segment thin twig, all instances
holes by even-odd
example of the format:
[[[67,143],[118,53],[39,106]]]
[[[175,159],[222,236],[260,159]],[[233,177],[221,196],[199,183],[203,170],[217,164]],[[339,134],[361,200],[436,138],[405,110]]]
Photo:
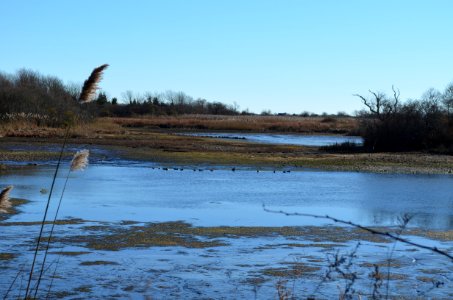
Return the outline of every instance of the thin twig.
[[[57,268],[62,254],[63,253],[62,250],[61,250],[57,259],[53,274],[51,278],[51,279],[48,290],[46,295],[46,299],[48,299],[51,291],[52,285],[53,287],[53,282],[55,277]]]
[[[387,263],[387,265],[386,292],[385,299],[388,299],[390,282],[390,273],[391,261],[398,241],[395,241],[393,244]],[[399,229],[396,234],[399,238],[400,237],[405,229],[412,218],[414,216],[411,216],[407,214],[406,214],[401,218],[400,219],[400,225]]]
[[[33,297],[28,297],[31,299],[39,299],[36,296],[37,286],[38,288],[38,282],[37,282],[34,287],[30,290],[30,295],[32,291],[35,290],[35,293]],[[55,264],[57,260],[59,260],[59,256],[58,259],[57,259],[51,262],[44,271],[43,273],[45,273]],[[61,255],[61,252],[60,253]]]
[[[384,236],[389,238],[403,243],[409,245],[422,249],[428,250],[432,252],[448,258],[453,262],[453,256],[446,252],[441,250],[436,247],[432,247],[410,241],[410,240],[400,237],[388,232],[383,232],[358,224],[354,223],[350,221],[346,221],[332,217],[328,215],[319,215],[304,213],[293,212],[293,213],[282,211],[284,210],[275,210],[267,209],[263,203],[263,210],[270,213],[282,214],[288,216],[298,216],[315,218],[320,219],[325,219],[333,221],[333,222],[347,225],[358,228],[362,230],[366,231],[375,235]]]
[[[6,300],[8,295],[11,291],[13,286],[14,286],[14,284],[19,276],[23,271],[25,267],[25,263],[18,272],[10,285],[3,298],[3,300]]]

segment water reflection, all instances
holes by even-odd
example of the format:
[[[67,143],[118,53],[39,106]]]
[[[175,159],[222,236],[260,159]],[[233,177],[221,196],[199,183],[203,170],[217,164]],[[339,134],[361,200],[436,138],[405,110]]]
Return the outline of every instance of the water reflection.
[[[288,144],[293,145],[316,146],[323,146],[332,145],[336,143],[340,144],[341,143],[348,142],[362,144],[363,141],[361,137],[355,136],[338,136],[316,135],[283,134],[265,134],[243,133],[189,133],[183,135],[199,136],[217,138],[242,140],[270,144]]]

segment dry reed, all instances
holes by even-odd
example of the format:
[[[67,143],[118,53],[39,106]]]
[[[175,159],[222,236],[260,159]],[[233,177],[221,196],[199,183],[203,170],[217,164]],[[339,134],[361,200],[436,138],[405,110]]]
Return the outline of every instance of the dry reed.
[[[83,170],[88,164],[89,150],[84,149],[79,151],[75,154],[71,163],[70,169],[68,171],[66,178],[60,198],[58,204],[56,212],[54,218],[52,222],[52,226],[47,240],[47,244],[46,244],[44,257],[41,266],[41,268],[36,287],[34,294],[34,298],[36,299],[41,279],[44,273],[44,269],[53,234],[55,226],[58,216],[62,201],[67,185],[69,177],[70,172],[79,170]],[[54,274],[55,274],[58,263],[55,267]],[[50,286],[49,289],[50,292]]]
[[[88,165],[89,150],[84,149],[79,151],[75,154],[71,163],[71,168],[70,166],[71,171],[82,170]]]
[[[13,186],[9,186],[7,187],[1,191],[0,196],[0,212],[2,213],[6,213],[8,208],[10,208],[12,205],[10,201],[9,194],[10,192],[13,188]]]
[[[26,300],[30,295],[30,287],[41,241],[44,227],[57,176],[62,159],[63,153],[69,134],[71,126],[67,126],[65,136],[61,149],[52,182],[46,206],[37,241],[32,264],[27,284],[25,295]],[[98,83],[101,81],[103,72],[108,66],[108,64],[104,64],[94,69],[88,79],[84,83],[79,99],[80,103],[86,103],[92,101],[98,87]],[[41,279],[43,275],[46,259],[51,240],[51,238],[64,192],[63,190],[54,219],[51,232],[47,241],[47,244],[43,260],[41,266],[41,270],[37,282],[33,298],[35,299],[38,292]],[[71,164],[70,170],[68,172],[75,170],[80,170],[86,167],[88,163],[88,150],[84,150],[77,152]]]
[[[81,103],[85,103],[90,102],[92,101],[97,89],[98,89],[98,83],[101,81],[103,72],[109,65],[108,64],[104,64],[94,69],[89,77],[84,83],[80,96],[79,100]]]

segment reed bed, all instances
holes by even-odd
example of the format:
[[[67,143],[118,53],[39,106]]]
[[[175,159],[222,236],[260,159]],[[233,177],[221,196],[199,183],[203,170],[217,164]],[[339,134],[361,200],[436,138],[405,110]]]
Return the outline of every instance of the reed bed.
[[[127,128],[147,128],[161,130],[190,130],[213,131],[235,131],[258,132],[302,133],[307,134],[313,133],[336,134],[353,134],[357,129],[358,120],[354,118],[291,117],[285,116],[229,116],[207,115],[183,115],[179,116],[151,116],[128,118],[114,118],[108,117],[98,118],[90,122],[75,124],[71,129],[71,137],[94,137],[101,134],[113,134],[118,135],[125,134]],[[0,137],[28,137],[37,138],[58,137],[63,138],[65,134],[65,128],[52,127],[39,125],[33,120],[23,119],[0,123]]]
[[[358,122],[357,118],[347,117],[330,118],[316,117],[278,116],[230,116],[208,115],[181,115],[179,116],[153,116],[129,118],[107,118],[115,123],[125,127],[147,127],[196,130],[233,131],[268,132],[303,133],[320,133],[343,134],[351,133],[357,129]]]
[[[0,124],[0,137],[9,137],[32,138],[64,138],[66,129],[65,128],[44,126],[39,126],[33,121],[17,121],[13,122],[9,122]],[[103,134],[122,134],[126,132],[121,126],[105,118],[100,118],[87,123],[81,123],[71,127],[71,138],[82,137],[96,137]]]

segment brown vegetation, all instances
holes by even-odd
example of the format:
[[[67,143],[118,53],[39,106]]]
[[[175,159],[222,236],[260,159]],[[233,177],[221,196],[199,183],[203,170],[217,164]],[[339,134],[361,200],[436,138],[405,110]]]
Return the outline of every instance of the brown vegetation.
[[[104,135],[113,134],[125,134],[127,129],[136,128],[143,128],[155,130],[167,130],[212,131],[235,131],[258,132],[300,133],[309,134],[313,133],[332,134],[346,134],[355,132],[359,121],[355,118],[347,117],[329,118],[326,123],[325,118],[319,117],[275,116],[247,116],[191,115],[182,115],[180,116],[154,116],[127,118],[109,118],[111,117],[98,118],[92,122],[79,124],[72,127],[71,132],[72,137],[77,136],[92,137],[100,134]],[[38,126],[35,122],[24,120],[19,121],[0,123],[0,136],[7,137],[63,137],[65,129],[45,126]]]
[[[126,127],[139,127],[175,129],[200,130],[227,131],[271,132],[300,133],[315,133],[346,134],[356,130],[358,122],[356,118],[346,117],[331,118],[315,117],[281,116],[244,116],[198,115],[184,115],[176,117],[172,116],[143,117],[137,118],[111,118],[114,123]]]
[[[289,145],[276,145],[253,143],[241,140],[228,140],[179,135],[177,133],[184,130],[158,128],[158,124],[182,124],[181,127],[189,130],[191,122],[204,122],[213,128],[233,128],[233,124],[239,127],[259,128],[274,122],[290,126],[300,120],[301,128],[308,130],[328,125],[335,126],[342,124],[349,129],[358,121],[347,118],[337,120],[336,125],[323,122],[321,118],[243,116],[239,117],[227,116],[204,116],[200,118],[193,116],[181,116],[177,117],[129,118],[125,119],[101,118],[94,122],[75,126],[68,141],[69,144],[89,144],[113,150],[117,158],[151,161],[166,164],[193,166],[197,164],[205,164],[225,166],[251,166],[281,169],[294,167],[379,172],[424,173],[449,173],[453,168],[453,156],[433,155],[415,152],[394,154],[390,153],[355,153],[329,152],[319,148]],[[3,126],[0,132],[4,135],[0,149],[0,159],[29,161],[55,159],[58,153],[50,152],[7,150],[9,145],[61,143],[65,134],[64,129],[32,126],[21,127],[17,125]]]

